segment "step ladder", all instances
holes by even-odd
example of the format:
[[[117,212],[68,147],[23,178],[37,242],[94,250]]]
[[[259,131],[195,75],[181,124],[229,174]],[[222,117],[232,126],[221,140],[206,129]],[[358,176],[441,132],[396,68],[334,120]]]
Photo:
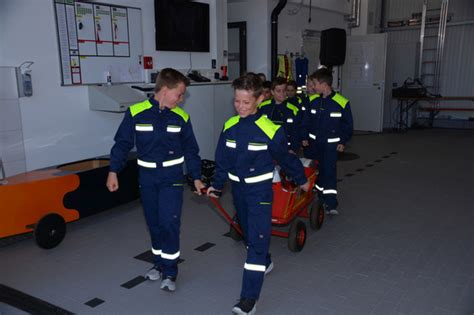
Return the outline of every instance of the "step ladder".
[[[440,80],[446,31],[446,27],[448,19],[448,8],[449,0],[440,0],[440,7],[434,8],[429,8],[428,4],[428,0],[424,0],[422,11],[420,37],[420,46],[418,72],[419,79],[427,89],[428,92],[433,95],[439,95],[440,89]],[[434,117],[439,113],[434,110],[430,112],[429,124],[432,128]],[[439,101],[430,102],[433,109],[439,108]],[[438,28],[426,26],[438,24]]]

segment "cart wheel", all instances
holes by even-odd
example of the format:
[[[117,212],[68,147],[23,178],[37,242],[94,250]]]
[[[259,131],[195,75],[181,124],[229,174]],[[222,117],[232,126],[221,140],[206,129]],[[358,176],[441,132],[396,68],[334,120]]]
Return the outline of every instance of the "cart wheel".
[[[237,241],[241,241],[242,239],[242,237],[236,229],[231,224],[230,226],[229,235],[233,240]],[[234,216],[232,220],[234,222],[238,224],[239,224],[239,222],[237,216]]]
[[[299,220],[294,220],[290,226],[288,240],[288,246],[291,252],[297,252],[301,251],[305,244],[306,238],[306,227],[305,223]]]
[[[314,202],[311,208],[310,213],[310,227],[314,230],[319,230],[322,226],[324,221],[325,213],[323,204],[319,202]]]
[[[65,221],[61,215],[53,213],[45,216],[39,220],[35,226],[34,233],[34,237],[36,242],[39,247],[46,249],[50,249],[55,247],[64,239],[66,232],[66,225]]]

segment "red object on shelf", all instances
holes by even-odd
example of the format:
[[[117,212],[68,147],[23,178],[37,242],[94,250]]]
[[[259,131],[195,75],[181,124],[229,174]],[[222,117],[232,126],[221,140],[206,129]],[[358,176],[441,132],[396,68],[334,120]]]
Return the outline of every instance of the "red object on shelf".
[[[144,55],[143,60],[144,69],[153,69],[153,57],[149,56],[145,56]]]

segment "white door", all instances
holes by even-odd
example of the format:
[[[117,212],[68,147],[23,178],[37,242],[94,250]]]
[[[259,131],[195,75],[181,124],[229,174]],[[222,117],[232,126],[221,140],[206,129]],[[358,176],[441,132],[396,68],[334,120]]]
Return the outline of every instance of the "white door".
[[[386,32],[379,34],[375,34],[355,36],[347,36],[347,43],[346,60],[342,70],[342,83],[341,94],[350,100],[354,123],[354,130],[381,132],[383,127],[384,93],[387,38]]]

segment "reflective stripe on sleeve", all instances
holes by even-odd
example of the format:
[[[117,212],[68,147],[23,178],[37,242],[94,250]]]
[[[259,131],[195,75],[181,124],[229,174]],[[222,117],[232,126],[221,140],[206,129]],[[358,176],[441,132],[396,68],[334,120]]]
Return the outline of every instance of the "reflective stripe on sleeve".
[[[322,191],[324,190],[324,188],[319,186],[316,184],[315,186],[317,190]]]
[[[174,260],[178,258],[180,255],[180,251],[177,252],[172,254],[169,254],[162,252],[161,257],[164,259],[170,260]]]
[[[256,176],[250,177],[248,177],[244,179],[245,183],[255,183],[264,181],[269,179],[273,179],[273,172],[270,172],[268,173]]]
[[[240,182],[240,181],[239,177],[230,173],[228,173],[228,175],[229,179],[236,182]]]
[[[288,118],[286,121],[286,123],[293,123],[293,119],[292,118]]]
[[[137,164],[143,167],[150,168],[156,168],[157,166],[155,162],[149,162],[143,161],[139,159],[137,159]]]
[[[153,131],[153,125],[135,125],[135,130],[138,131]]]
[[[316,114],[316,110],[315,109],[311,109],[311,114]]]
[[[331,112],[330,115],[330,117],[342,117],[342,113],[340,112]]]
[[[253,271],[265,272],[266,268],[266,266],[265,265],[261,265],[245,263],[244,265],[244,269],[248,270]]]
[[[338,137],[336,138],[328,138],[327,141],[329,143],[335,143],[340,141],[340,138]]]
[[[162,163],[163,167],[167,167],[180,164],[184,162],[184,156],[180,157],[180,158],[167,161],[165,161]]]
[[[323,191],[323,194],[337,194],[337,190],[331,189],[327,189]]]
[[[316,135],[309,133],[309,137],[314,140],[316,140]]]

